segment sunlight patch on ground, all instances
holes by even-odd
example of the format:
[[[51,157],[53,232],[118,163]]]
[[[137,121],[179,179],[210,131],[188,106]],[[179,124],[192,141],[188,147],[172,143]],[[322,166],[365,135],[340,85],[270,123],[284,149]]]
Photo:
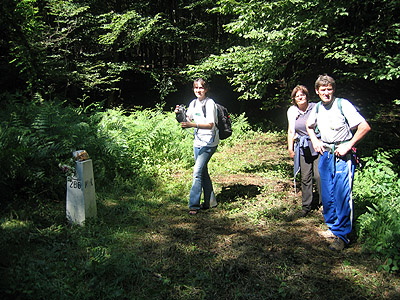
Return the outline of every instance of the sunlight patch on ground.
[[[23,229],[28,228],[31,224],[32,223],[28,221],[14,220],[2,220],[1,224],[1,228],[5,230],[16,229]]]

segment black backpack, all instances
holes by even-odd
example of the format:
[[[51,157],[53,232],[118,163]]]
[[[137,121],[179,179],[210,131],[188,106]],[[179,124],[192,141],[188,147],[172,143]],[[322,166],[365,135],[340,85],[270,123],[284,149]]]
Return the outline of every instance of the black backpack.
[[[230,117],[227,108],[220,104],[216,103],[215,103],[217,111],[217,116],[218,120],[216,125],[219,131],[219,140],[223,140],[231,136],[232,134],[232,126]],[[206,109],[204,105],[202,108],[204,116],[206,116]],[[197,102],[194,102],[194,107],[196,103]]]

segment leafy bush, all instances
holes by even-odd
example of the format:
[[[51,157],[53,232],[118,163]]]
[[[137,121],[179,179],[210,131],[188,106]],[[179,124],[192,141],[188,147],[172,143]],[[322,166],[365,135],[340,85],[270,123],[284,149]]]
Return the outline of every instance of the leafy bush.
[[[1,109],[0,122],[0,166],[3,172],[0,184],[3,191],[7,191],[3,204],[16,199],[30,199],[49,198],[58,199],[64,191],[65,179],[61,176],[61,171],[58,164],[72,156],[71,150],[77,150],[77,147],[84,147],[92,142],[90,137],[93,136],[93,130],[88,123],[84,115],[80,115],[77,111],[70,107],[64,107],[62,103],[46,103],[37,95],[31,103],[18,96],[3,95],[4,104]]]
[[[4,171],[0,184],[1,189],[7,193],[1,204],[6,205],[18,199],[30,199],[23,202],[42,202],[47,199],[59,200],[65,197],[66,170],[73,170],[75,163],[72,158],[72,151],[85,149],[93,160],[93,164],[96,188],[101,190],[118,189],[154,189],[158,179],[162,180],[162,176],[166,169],[173,169],[175,165],[190,167],[193,162],[192,145],[193,129],[181,129],[173,112],[164,112],[162,106],[151,109],[127,111],[122,109],[109,109],[104,111],[96,104],[86,108],[75,108],[60,102],[46,102],[37,95],[33,101],[27,101],[21,96],[3,94],[3,104],[0,116],[0,167]],[[234,134],[227,142],[232,143],[244,137],[244,132],[251,130],[244,116],[233,117]]]
[[[73,168],[75,163],[72,158],[72,152],[81,149],[85,149],[93,160],[95,177],[99,187],[111,185],[115,178],[151,178],[151,170],[157,169],[157,164],[175,159],[183,159],[188,156],[181,149],[186,147],[182,140],[189,137],[184,135],[171,115],[167,117],[159,110],[134,111],[130,114],[121,110],[109,110],[103,113],[97,108],[93,111],[77,109],[59,102],[43,102],[39,96],[31,102],[26,101],[22,98],[6,95],[2,95],[5,99],[0,118],[0,167],[4,171],[0,184],[3,191],[7,191],[3,204],[9,203],[17,199],[60,199],[65,197],[65,178],[60,167],[67,168]]]
[[[192,148],[190,142],[192,136],[187,130],[181,130],[178,123],[175,119],[175,114],[171,112],[167,113],[163,112],[160,107],[155,109],[137,110],[128,112],[121,109],[110,109],[105,112],[99,112],[92,118],[96,119],[97,133],[99,139],[103,140],[105,146],[101,151],[101,155],[96,158],[102,166],[103,172],[107,178],[113,178],[117,177],[121,180],[125,181],[136,181],[135,186],[141,186],[147,182],[144,186],[150,188],[154,184],[153,180],[157,175],[158,171],[163,165],[168,164],[175,163],[179,161],[187,165],[192,161]]]
[[[393,162],[400,152],[400,149],[388,151],[377,150],[374,157],[368,157],[364,169],[357,175],[357,179],[355,180],[354,193],[359,202],[363,202],[360,206],[367,205],[367,212],[363,213],[358,219],[359,227],[359,238],[364,241],[365,249],[379,255],[385,259],[385,265],[381,266],[387,271],[398,271],[400,262],[400,198],[399,194],[400,186],[400,180],[398,172],[398,162]]]

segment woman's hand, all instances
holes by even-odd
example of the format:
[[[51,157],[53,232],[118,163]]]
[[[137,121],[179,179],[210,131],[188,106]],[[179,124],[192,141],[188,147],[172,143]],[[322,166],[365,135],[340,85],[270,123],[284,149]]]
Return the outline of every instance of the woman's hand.
[[[189,122],[181,122],[181,126],[182,128],[186,128],[195,127],[196,125],[195,123]]]
[[[287,143],[288,141],[288,149],[290,158],[294,158],[295,154],[294,150],[293,152],[294,140],[294,133],[290,126],[288,128]]]

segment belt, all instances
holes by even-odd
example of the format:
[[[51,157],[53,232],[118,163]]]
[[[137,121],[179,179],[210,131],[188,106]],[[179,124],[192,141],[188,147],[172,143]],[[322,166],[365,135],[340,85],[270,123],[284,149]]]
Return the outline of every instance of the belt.
[[[335,150],[338,145],[348,142],[350,140],[344,140],[346,141],[341,141],[337,142],[329,143],[323,141],[325,150],[330,152],[333,153],[334,153]]]

